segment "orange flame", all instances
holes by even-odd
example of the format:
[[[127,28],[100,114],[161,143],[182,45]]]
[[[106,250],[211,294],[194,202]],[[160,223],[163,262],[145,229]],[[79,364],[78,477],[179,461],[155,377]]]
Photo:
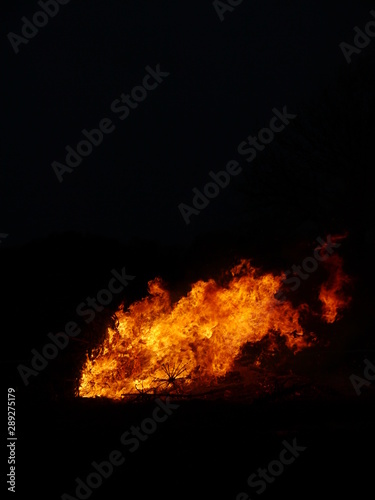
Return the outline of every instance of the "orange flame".
[[[246,260],[242,260],[238,265],[232,268],[224,283],[220,285],[216,280],[199,281],[192,285],[190,292],[173,304],[170,294],[158,277],[148,283],[149,296],[131,305],[126,312],[120,309],[116,314],[119,326],[108,329],[103,345],[87,358],[81,373],[79,392],[80,397],[105,397],[119,400],[125,395],[137,392],[168,393],[178,393],[182,390],[193,392],[214,384],[218,378],[228,374],[246,342],[257,343],[271,332],[285,340],[285,344],[294,353],[309,345],[300,323],[300,312],[310,310],[305,303],[296,308],[288,301],[280,302],[274,297],[281,288],[283,276],[276,276],[270,273],[262,274]],[[349,302],[340,292],[341,284],[349,282],[342,270],[342,261],[337,255],[330,258],[330,275],[327,283],[322,286],[319,297],[323,304],[323,319],[330,323],[337,318],[338,314]]]

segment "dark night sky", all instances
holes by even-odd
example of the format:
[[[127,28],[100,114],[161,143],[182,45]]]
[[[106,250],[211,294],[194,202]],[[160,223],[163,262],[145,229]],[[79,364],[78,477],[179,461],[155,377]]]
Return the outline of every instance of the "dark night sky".
[[[235,227],[239,220],[238,191],[241,181],[239,177],[187,226],[177,207],[180,202],[191,204],[193,187],[204,187],[210,170],[222,170],[230,159],[240,159],[235,150],[241,141],[269,123],[272,108],[286,105],[296,113],[330,81],[338,67],[346,65],[338,44],[353,39],[353,27],[369,20],[369,3],[354,1],[245,1],[220,22],[211,2],[86,0],[69,2],[27,45],[21,45],[19,54],[15,55],[5,35],[11,31],[20,33],[22,16],[31,17],[37,9],[37,2],[10,2],[3,20],[3,119],[1,184],[1,232],[10,234],[5,244],[10,246],[55,233],[74,231],[114,237],[125,243],[133,238],[148,238],[168,243],[182,243],[205,231]],[[51,167],[52,160],[64,161],[66,144],[74,147],[81,139],[81,130],[95,128],[104,117],[112,118],[116,128],[73,173],[65,175],[63,183],[59,183]],[[111,102],[141,83],[147,66],[157,66],[171,75],[122,121],[110,110]],[[242,160],[244,168],[252,167]]]

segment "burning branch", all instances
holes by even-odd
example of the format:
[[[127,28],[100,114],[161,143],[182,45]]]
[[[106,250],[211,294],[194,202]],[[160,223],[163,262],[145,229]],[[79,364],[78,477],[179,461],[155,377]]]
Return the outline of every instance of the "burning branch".
[[[186,365],[181,366],[181,364],[175,365],[170,366],[169,363],[165,364],[163,363],[161,366],[162,371],[166,374],[166,378],[155,378],[154,381],[158,383],[156,389],[162,388],[168,390],[172,388],[175,392],[180,393],[182,392],[182,386],[187,380],[191,378],[190,374],[183,377],[179,376],[186,371]]]

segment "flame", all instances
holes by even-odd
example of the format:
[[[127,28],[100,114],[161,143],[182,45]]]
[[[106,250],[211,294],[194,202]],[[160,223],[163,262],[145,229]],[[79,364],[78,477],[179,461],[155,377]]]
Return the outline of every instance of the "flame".
[[[126,312],[121,309],[116,313],[119,325],[115,328],[108,328],[103,345],[87,358],[82,370],[79,391],[81,397],[105,397],[120,400],[125,394],[144,393],[178,393],[183,390],[193,392],[214,385],[219,378],[227,374],[246,343],[257,343],[271,332],[284,340],[286,346],[294,353],[310,345],[300,323],[300,314],[310,308],[305,304],[295,308],[290,301],[278,301],[275,296],[282,286],[283,275],[276,276],[270,273],[263,274],[246,260],[242,260],[239,264],[232,268],[221,284],[213,279],[195,282],[188,293],[173,304],[170,293],[159,277],[148,283],[149,296],[132,304]],[[320,297],[324,305],[323,317],[330,322],[334,321],[337,315],[336,311],[346,305],[338,295],[340,281],[345,275],[339,274],[330,276],[328,283],[322,289]]]
[[[329,260],[325,264],[329,272],[329,276],[327,282],[322,285],[319,295],[319,299],[322,303],[322,318],[328,323],[332,323],[341,317],[342,310],[346,308],[351,301],[351,298],[345,295],[343,288],[345,285],[349,284],[351,280],[343,271],[343,259],[338,255],[336,254],[331,256]]]

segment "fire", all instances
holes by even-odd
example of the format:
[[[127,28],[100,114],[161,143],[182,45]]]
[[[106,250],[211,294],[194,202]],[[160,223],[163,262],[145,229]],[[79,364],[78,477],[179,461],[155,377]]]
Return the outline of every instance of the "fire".
[[[103,397],[120,400],[124,395],[140,392],[169,393],[189,392],[193,394],[213,385],[230,371],[243,346],[247,343],[257,343],[271,332],[283,338],[287,347],[294,353],[308,346],[309,342],[300,323],[300,315],[309,307],[305,304],[295,308],[290,301],[281,302],[274,297],[282,286],[283,275],[276,276],[270,273],[263,274],[246,260],[242,260],[239,264],[232,268],[222,283],[212,280],[194,282],[189,293],[173,304],[169,292],[158,277],[148,283],[149,296],[132,304],[126,312],[121,309],[116,313],[119,325],[115,328],[108,328],[104,343],[91,357],[87,356],[81,375],[79,393],[81,397]],[[345,305],[339,296],[340,280],[345,279],[345,275],[338,273],[335,277],[330,276],[328,282],[322,289],[320,297],[324,304],[323,317],[329,322],[334,321],[337,315],[336,311]]]
[[[319,298],[323,305],[323,309],[322,318],[328,323],[333,323],[340,315],[341,311],[349,305],[351,298],[346,296],[343,290],[344,286],[350,283],[350,278],[343,272],[343,263],[342,258],[338,255],[334,255],[327,261],[326,266],[329,271],[329,277],[326,283],[323,284],[320,291]]]

